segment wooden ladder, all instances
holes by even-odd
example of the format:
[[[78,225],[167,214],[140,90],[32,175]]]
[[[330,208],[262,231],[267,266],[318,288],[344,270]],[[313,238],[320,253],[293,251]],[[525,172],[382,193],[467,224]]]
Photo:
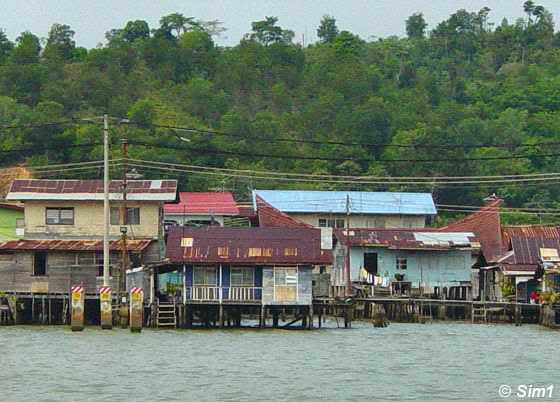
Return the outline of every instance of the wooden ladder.
[[[157,327],[172,327],[176,328],[177,324],[176,311],[175,304],[170,302],[158,302],[157,309]]]
[[[478,321],[484,322],[487,322],[487,311],[484,303],[479,303],[473,302],[472,307],[472,312],[471,316],[472,320],[472,324]]]

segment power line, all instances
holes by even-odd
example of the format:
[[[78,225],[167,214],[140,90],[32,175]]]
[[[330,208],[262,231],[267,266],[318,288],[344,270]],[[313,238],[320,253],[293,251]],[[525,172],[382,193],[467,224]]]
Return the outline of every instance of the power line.
[[[32,152],[37,153],[45,151],[55,150],[60,151],[69,148],[85,148],[99,146],[104,145],[101,143],[88,143],[86,144],[66,144],[62,146],[61,145],[48,147],[36,147],[22,148],[4,149],[0,149],[0,153],[23,153]]]
[[[486,157],[458,158],[442,159],[372,159],[345,157],[326,157],[308,156],[286,155],[281,155],[265,153],[253,153],[234,151],[218,150],[207,148],[180,147],[158,143],[150,143],[133,140],[129,140],[130,144],[141,146],[168,149],[178,151],[182,150],[207,155],[216,155],[241,156],[251,158],[266,158],[296,160],[323,161],[341,162],[342,161],[352,161],[362,163],[378,163],[382,164],[391,163],[424,163],[451,162],[455,163],[462,162],[504,160],[527,159],[535,158],[558,157],[560,153],[531,155],[519,155]]]
[[[372,181],[359,178],[359,180],[311,178],[283,177],[278,175],[260,174],[260,172],[251,173],[249,170],[247,174],[239,173],[235,170],[230,171],[227,169],[213,170],[209,171],[196,169],[207,169],[200,167],[192,168],[192,165],[185,165],[161,162],[152,162],[134,159],[131,163],[136,167],[157,167],[179,168],[178,171],[195,174],[256,179],[276,181],[295,182],[301,182],[323,184],[360,184],[364,185],[368,184],[379,185],[404,185],[427,186],[456,185],[455,188],[469,184],[488,185],[537,182],[556,182],[560,179],[560,175],[538,177],[498,179],[485,181],[484,180],[470,181],[466,180],[454,181],[445,180],[439,181],[435,179],[431,182],[423,182],[411,181],[405,182],[393,177],[386,177],[382,180]]]
[[[214,130],[201,129],[190,127],[172,125],[158,124],[152,124],[148,125],[150,127],[184,131],[199,134],[205,134],[244,139],[253,141],[272,142],[304,143],[318,145],[363,146],[361,147],[383,148],[388,147],[401,148],[458,149],[497,148],[503,148],[507,149],[516,148],[534,148],[542,146],[551,146],[560,145],[560,142],[545,142],[530,144],[447,144],[443,145],[439,144],[405,144],[349,142],[327,140],[319,141],[319,140],[295,138],[267,138],[251,137],[244,135]],[[132,124],[142,128],[146,128],[146,126],[141,124],[129,121],[127,124]]]
[[[447,180],[470,179],[495,179],[514,178],[537,177],[560,177],[560,173],[534,173],[511,175],[470,176],[387,176],[353,175],[312,174],[306,173],[284,172],[261,170],[222,168],[205,166],[182,164],[177,164],[165,162],[153,161],[148,161],[140,159],[128,158],[129,161],[144,163],[179,166],[188,168],[215,171],[250,173],[265,175],[291,176],[319,178],[333,178],[338,179],[361,180],[377,179],[382,180],[386,179],[391,180],[426,180],[428,185],[434,182],[439,182]]]
[[[0,130],[24,129],[26,129],[41,128],[62,125],[69,125],[76,124],[76,122],[72,120],[65,120],[63,121],[43,123],[34,123],[14,125],[4,125],[0,126]]]

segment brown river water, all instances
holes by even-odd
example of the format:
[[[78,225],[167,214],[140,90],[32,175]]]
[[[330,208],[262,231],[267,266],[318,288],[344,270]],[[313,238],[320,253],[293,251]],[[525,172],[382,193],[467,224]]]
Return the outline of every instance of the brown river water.
[[[80,333],[72,333],[68,327],[0,327],[0,401],[470,401],[539,400],[560,401],[560,333],[533,325],[518,327],[507,325],[473,325],[460,323],[392,324],[387,328],[373,328],[371,324],[355,322],[350,330],[332,328],[312,331],[296,330],[145,330],[139,335],[120,329],[105,331],[90,327]],[[519,385],[553,386],[552,398],[502,398],[498,392],[502,385],[510,386],[515,391]]]

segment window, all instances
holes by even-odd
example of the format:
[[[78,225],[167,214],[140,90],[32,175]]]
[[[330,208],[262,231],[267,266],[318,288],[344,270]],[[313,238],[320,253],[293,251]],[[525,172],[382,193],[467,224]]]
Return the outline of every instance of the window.
[[[274,299],[277,301],[295,301],[297,298],[298,274],[298,268],[278,268],[277,266],[274,270]]]
[[[194,269],[193,282],[195,286],[216,286],[217,282],[216,267],[195,267]]]
[[[247,267],[236,267],[231,269],[230,278],[231,286],[254,286],[254,269]]]
[[[321,227],[340,228],[344,228],[345,226],[345,220],[343,219],[324,219],[322,218],[318,220],[318,226]]]
[[[397,257],[396,260],[396,269],[399,270],[406,270],[407,268],[407,258],[405,257]]]
[[[272,257],[273,255],[274,249],[272,248],[249,248],[248,251],[248,257]]]
[[[74,225],[74,208],[46,208],[46,225]]]
[[[131,208],[126,208],[126,218],[124,224],[127,225],[140,225],[140,208],[136,207]],[[111,209],[110,217],[111,225],[121,225],[120,217],[120,213],[121,207],[115,207]]]
[[[298,249],[296,248],[285,248],[284,251],[284,255],[287,256],[292,256],[294,257],[298,255]]]
[[[47,254],[44,252],[37,252],[34,254],[33,269],[33,276],[46,276],[47,260]]]
[[[217,253],[219,257],[224,257],[224,258],[229,256],[229,248],[227,247],[218,247]]]

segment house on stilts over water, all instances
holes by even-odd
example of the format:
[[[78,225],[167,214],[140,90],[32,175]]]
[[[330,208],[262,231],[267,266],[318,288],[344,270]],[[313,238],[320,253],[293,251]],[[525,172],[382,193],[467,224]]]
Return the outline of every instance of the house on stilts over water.
[[[267,316],[271,318],[273,327],[279,326],[280,318],[290,314],[294,322],[301,320],[302,325],[309,327],[312,322],[312,270],[315,265],[329,264],[332,258],[331,251],[322,247],[320,230],[309,228],[262,227],[254,228],[234,228],[206,227],[200,228],[170,227],[167,236],[167,261],[150,267],[153,288],[151,296],[156,304],[174,297],[175,303],[180,304],[180,326],[189,327],[197,323],[208,326],[240,326],[242,317],[258,317],[260,327],[267,326]],[[176,289],[176,295],[162,293],[158,284],[159,275],[174,271],[182,277],[180,288]]]
[[[28,179],[13,181],[6,200],[24,202],[24,233],[20,240],[5,241],[0,243],[0,291],[11,295],[24,305],[18,317],[20,322],[66,322],[68,295],[73,285],[82,285],[86,294],[86,307],[92,314],[87,316],[88,320],[94,322],[99,318],[99,308],[87,305],[97,303],[99,289],[103,283],[103,248],[104,218],[103,199],[104,193],[103,182],[99,180],[41,180]],[[163,232],[163,203],[176,200],[177,184],[176,180],[128,180],[126,191],[127,197],[125,210],[123,204],[123,182],[114,180],[110,184],[110,285],[117,291],[126,269],[162,260],[165,247]],[[127,232],[126,258],[122,260],[123,252],[122,233]],[[128,266],[121,266],[124,260]],[[124,216],[120,215],[124,208]]]

